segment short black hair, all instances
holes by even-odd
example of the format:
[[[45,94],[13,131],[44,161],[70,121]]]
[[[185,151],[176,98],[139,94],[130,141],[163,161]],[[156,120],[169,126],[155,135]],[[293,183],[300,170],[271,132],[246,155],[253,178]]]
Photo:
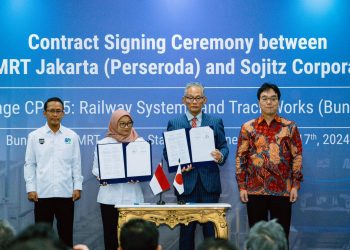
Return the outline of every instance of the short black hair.
[[[60,241],[57,235],[49,224],[45,223],[38,223],[36,224],[30,225],[18,234],[9,245],[8,249],[11,250],[67,250],[67,248],[62,241]]]
[[[120,245],[123,250],[156,250],[158,246],[159,233],[155,223],[141,219],[131,219],[123,225],[120,234]]]
[[[0,250],[4,250],[7,249],[7,246],[12,239],[14,238],[15,234],[15,232],[13,228],[8,222],[8,221],[0,219]]]
[[[21,242],[17,242],[5,250],[67,250],[71,249],[58,240],[53,240],[45,238],[34,238],[29,240]]]
[[[62,100],[58,97],[54,97],[47,99],[47,100],[44,104],[44,109],[46,112],[48,103],[53,101],[56,102],[60,102],[62,105],[63,110],[64,108],[64,104]]]
[[[261,93],[266,91],[270,89],[271,89],[277,94],[278,98],[278,100],[280,100],[281,94],[281,93],[277,85],[270,83],[265,83],[258,89],[257,93],[257,97],[259,101],[260,99],[260,97]]]

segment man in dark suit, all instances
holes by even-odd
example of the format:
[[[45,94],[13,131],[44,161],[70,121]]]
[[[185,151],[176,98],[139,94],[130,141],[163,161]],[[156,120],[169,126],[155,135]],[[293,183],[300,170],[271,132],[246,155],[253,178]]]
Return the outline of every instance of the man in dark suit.
[[[202,109],[207,100],[204,94],[204,87],[199,83],[190,83],[186,86],[184,95],[182,99],[187,108],[187,113],[173,119],[168,122],[167,131],[169,131],[186,128],[205,126],[211,126],[214,132],[215,146],[216,149],[211,153],[214,162],[206,166],[194,167],[190,164],[182,168],[182,172],[184,185],[184,194],[176,196],[179,201],[199,203],[218,203],[221,192],[221,185],[219,167],[224,164],[229,152],[227,145],[222,119],[203,113]],[[181,225],[180,232],[179,250],[194,250],[195,231],[197,222],[192,222],[187,226]],[[204,238],[215,237],[214,225],[211,223],[206,223],[202,225]],[[166,149],[164,149],[164,157],[167,159]]]

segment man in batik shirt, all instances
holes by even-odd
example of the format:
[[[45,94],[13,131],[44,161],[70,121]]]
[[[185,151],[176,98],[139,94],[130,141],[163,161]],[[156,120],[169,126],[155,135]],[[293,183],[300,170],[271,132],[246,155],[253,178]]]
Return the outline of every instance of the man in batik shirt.
[[[247,204],[247,209],[249,224],[250,228],[256,223],[262,220],[268,221],[270,219],[277,218],[277,220],[282,226],[288,240],[291,217],[291,205],[298,199],[298,192],[303,176],[301,172],[302,168],[302,144],[299,132],[295,123],[279,116],[277,113],[280,97],[280,90],[275,84],[264,83],[258,90],[257,95],[262,115],[256,119],[251,120],[247,122],[242,126],[239,137],[236,155],[236,178],[240,194],[241,201]]]

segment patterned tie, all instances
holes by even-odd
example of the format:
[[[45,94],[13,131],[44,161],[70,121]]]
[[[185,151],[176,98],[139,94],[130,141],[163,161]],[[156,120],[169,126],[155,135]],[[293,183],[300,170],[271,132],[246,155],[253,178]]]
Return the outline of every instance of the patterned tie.
[[[192,128],[196,128],[197,126],[197,119],[195,116],[193,119],[192,117],[191,124]]]

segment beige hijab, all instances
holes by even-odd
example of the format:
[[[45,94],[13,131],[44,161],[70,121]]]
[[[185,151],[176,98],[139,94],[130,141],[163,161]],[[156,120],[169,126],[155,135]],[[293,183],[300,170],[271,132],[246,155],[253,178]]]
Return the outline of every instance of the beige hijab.
[[[139,136],[133,127],[131,130],[131,132],[128,136],[124,136],[120,134],[118,134],[117,130],[118,126],[118,122],[121,117],[125,116],[129,116],[132,121],[132,118],[129,112],[120,109],[113,112],[110,120],[109,125],[108,131],[106,135],[107,137],[111,137],[115,139],[119,142],[123,143],[124,142],[131,142],[136,140]]]

